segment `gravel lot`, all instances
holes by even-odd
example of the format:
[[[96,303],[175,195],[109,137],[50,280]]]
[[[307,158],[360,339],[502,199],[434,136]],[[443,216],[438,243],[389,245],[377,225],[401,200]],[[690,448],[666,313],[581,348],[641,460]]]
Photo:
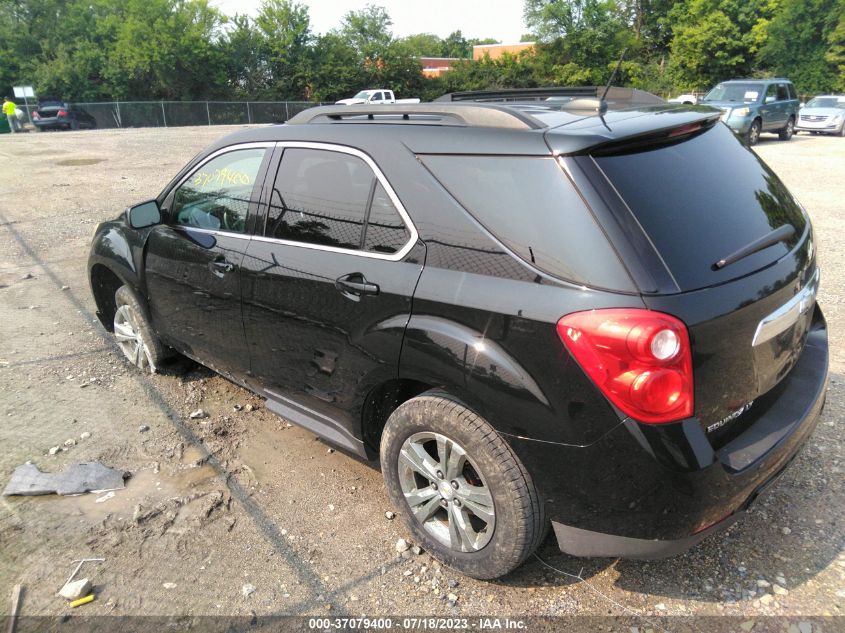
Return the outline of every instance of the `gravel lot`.
[[[264,410],[261,399],[187,361],[153,377],[141,376],[123,361],[96,320],[84,270],[89,242],[96,223],[114,216],[128,204],[153,197],[191,156],[212,140],[236,128],[200,127],[0,136],[3,170],[0,203],[0,487],[16,466],[30,460],[44,470],[56,471],[71,463],[95,460],[132,473],[126,489],[100,504],[95,494],[76,497],[1,498],[0,505],[0,613],[6,613],[13,584],[24,585],[23,614],[60,615],[69,609],[55,594],[72,570],[74,558],[105,557],[82,571],[94,583],[98,600],[84,607],[86,614],[241,615],[297,614],[580,615],[774,615],[804,616],[845,615],[845,493],[843,451],[845,401],[845,215],[845,139],[799,135],[787,144],[765,136],[756,151],[774,168],[813,216],[823,273],[820,297],[831,331],[831,383],[826,411],[813,438],[772,490],[738,525],[680,557],[658,562],[579,560],[560,554],[551,538],[525,566],[499,582],[478,582],[441,567],[426,554],[397,557],[395,542],[406,535],[398,521],[385,518],[389,507],[378,468],[347,456]],[[190,420],[189,413],[202,407],[208,418]],[[54,446],[65,448],[53,457],[47,453]]]

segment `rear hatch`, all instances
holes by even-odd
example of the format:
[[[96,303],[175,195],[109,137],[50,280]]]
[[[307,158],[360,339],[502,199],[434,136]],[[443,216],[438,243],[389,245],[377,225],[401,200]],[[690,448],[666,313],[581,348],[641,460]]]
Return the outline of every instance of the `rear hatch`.
[[[43,102],[38,105],[36,112],[41,120],[48,119],[55,119],[58,115],[59,111],[63,111],[67,114],[68,109],[67,105],[61,102]]]
[[[664,268],[660,287],[643,288],[644,301],[649,308],[673,314],[688,325],[692,345],[695,386],[695,414],[717,447],[729,441],[750,424],[765,404],[766,396],[786,376],[801,354],[813,314],[817,281],[811,226],[806,214],[776,175],[723,124],[710,121],[702,126],[682,126],[673,132],[663,129],[657,137],[641,134],[635,139],[618,139],[587,151],[572,159],[606,200],[617,200],[611,206],[619,225],[629,227],[622,233],[607,232],[617,243],[628,240],[641,246],[620,248],[621,252],[636,252],[644,269]]]

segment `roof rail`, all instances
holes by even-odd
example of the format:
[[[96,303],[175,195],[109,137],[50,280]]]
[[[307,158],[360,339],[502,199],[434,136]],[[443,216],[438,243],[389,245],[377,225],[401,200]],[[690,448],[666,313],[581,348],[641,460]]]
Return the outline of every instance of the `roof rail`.
[[[446,94],[437,98],[434,102],[527,102],[541,102],[547,100],[551,97],[569,97],[573,99],[600,99],[606,87],[596,86],[581,86],[579,87],[550,87],[459,92]],[[639,105],[650,105],[665,104],[664,100],[657,96],[642,90],[636,89],[611,86],[608,90],[605,98],[611,106],[628,107]]]
[[[287,121],[288,124],[332,123],[343,122],[366,123],[371,121],[383,123],[408,123],[518,129],[539,129],[548,127],[536,118],[518,109],[496,104],[462,104],[420,103],[422,104],[346,105],[323,106],[306,109]]]

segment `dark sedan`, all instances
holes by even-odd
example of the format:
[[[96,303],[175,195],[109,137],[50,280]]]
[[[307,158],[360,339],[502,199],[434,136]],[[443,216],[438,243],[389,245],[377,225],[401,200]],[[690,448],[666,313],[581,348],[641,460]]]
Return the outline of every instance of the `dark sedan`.
[[[32,113],[32,122],[39,131],[44,131],[48,129],[67,129],[71,130],[84,129],[93,129],[97,127],[96,119],[82,108],[74,104],[57,100],[46,100],[39,103],[37,110]]]

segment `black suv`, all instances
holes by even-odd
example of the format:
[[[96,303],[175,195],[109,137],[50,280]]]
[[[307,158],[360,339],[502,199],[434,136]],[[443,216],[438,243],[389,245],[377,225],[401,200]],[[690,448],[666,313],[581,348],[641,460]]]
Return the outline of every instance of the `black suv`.
[[[677,553],[736,520],[787,465],[808,438],[825,402],[828,356],[826,323],[815,300],[819,278],[809,217],[773,172],[735,137],[711,108],[663,104],[608,111],[586,99],[563,103],[439,103],[387,106],[333,106],[309,109],[284,125],[245,130],[222,139],[193,159],[156,198],[97,228],[89,260],[90,282],[101,320],[133,363],[154,371],[174,349],[268,399],[267,408],[353,453],[380,461],[389,497],[416,541],[432,555],[471,576],[493,579],[514,569],[532,553],[552,525],[561,549],[574,555],[649,558]]]

